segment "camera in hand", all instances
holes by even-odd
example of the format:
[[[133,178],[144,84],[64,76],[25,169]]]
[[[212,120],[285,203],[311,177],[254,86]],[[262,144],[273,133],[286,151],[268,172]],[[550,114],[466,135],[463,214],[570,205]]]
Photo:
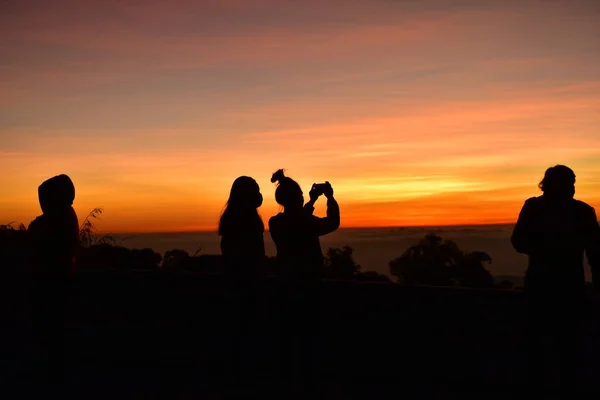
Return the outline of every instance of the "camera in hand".
[[[326,183],[314,183],[312,187],[312,189],[320,195],[323,195],[331,186],[329,182],[324,182]]]

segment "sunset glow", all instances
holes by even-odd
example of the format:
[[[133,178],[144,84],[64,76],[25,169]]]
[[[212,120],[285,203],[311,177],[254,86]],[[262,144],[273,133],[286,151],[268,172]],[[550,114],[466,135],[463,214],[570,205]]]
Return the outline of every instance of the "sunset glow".
[[[331,181],[341,207],[342,227],[513,223],[525,198],[540,194],[537,185],[547,167],[558,163],[570,166],[577,175],[577,198],[600,207],[600,6],[594,1],[466,1],[454,6],[452,1],[317,0],[105,1],[99,2],[10,0],[0,3],[0,222],[28,222],[40,213],[36,187],[47,178],[63,172],[71,176],[77,188],[75,207],[81,219],[95,206],[106,210],[98,228],[106,232],[214,230],[234,178],[243,174],[256,178],[266,201],[260,211],[265,220],[279,211],[270,175],[280,167],[300,183],[306,194],[313,182]]]

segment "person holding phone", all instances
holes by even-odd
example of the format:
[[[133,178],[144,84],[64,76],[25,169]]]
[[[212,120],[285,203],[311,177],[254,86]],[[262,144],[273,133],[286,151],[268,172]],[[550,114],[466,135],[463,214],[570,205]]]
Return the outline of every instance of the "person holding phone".
[[[279,170],[273,174],[271,181],[278,183],[275,195],[277,203],[283,207],[283,211],[269,219],[269,230],[277,249],[277,261],[282,275],[299,279],[320,278],[324,265],[324,259],[320,243],[319,237],[330,233],[338,229],[340,224],[340,208],[334,197],[333,189],[328,182],[321,184],[314,184],[309,194],[310,200],[305,206],[303,193],[298,183],[285,175],[283,170]],[[327,198],[327,216],[322,218],[312,215],[315,203],[322,194]]]
[[[277,248],[278,275],[280,279],[280,296],[279,300],[281,329],[280,368],[281,378],[289,383],[299,380],[301,384],[312,380],[315,364],[312,357],[316,355],[315,342],[319,336],[321,314],[319,282],[323,273],[324,261],[319,238],[338,229],[340,222],[340,212],[338,204],[333,195],[333,190],[330,184],[314,184],[310,192],[310,201],[305,205],[303,193],[298,183],[284,174],[283,170],[279,170],[273,174],[271,181],[278,183],[275,195],[277,202],[283,207],[283,211],[269,219],[270,234]],[[327,215],[323,219],[313,215],[314,204],[322,194],[327,198]]]

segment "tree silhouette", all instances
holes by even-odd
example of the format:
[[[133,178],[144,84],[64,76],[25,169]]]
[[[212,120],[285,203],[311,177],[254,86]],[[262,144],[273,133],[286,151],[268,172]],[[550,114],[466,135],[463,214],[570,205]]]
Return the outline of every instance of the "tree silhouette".
[[[329,248],[326,254],[325,261],[324,277],[332,279],[353,280],[359,272],[362,267],[356,263],[352,256],[354,249],[348,246],[345,246],[341,248]]]
[[[356,263],[353,257],[354,249],[348,245],[341,248],[329,248],[326,254],[325,261],[324,278],[330,279],[351,280],[362,282],[390,282],[390,278],[388,276],[380,274],[374,271],[367,271],[361,272],[362,267]]]
[[[181,269],[186,267],[190,262],[191,257],[190,257],[189,253],[183,250],[179,249],[173,249],[165,252],[163,259],[162,268],[171,269],[177,269],[177,268]]]
[[[162,256],[151,249],[147,248],[143,249],[131,249],[107,243],[101,243],[99,244],[94,244],[88,247],[81,247],[77,259],[77,264],[81,269],[98,268],[108,268],[127,271],[127,270],[146,269],[156,269],[160,267],[162,260]]]
[[[428,234],[415,245],[408,248],[400,257],[393,260],[389,263],[391,275],[396,276],[401,283],[411,285],[457,286],[476,287],[492,287],[494,282],[493,276],[484,267],[483,263],[491,263],[491,258],[487,253],[478,251],[472,252],[462,251],[452,240],[443,240],[440,236],[433,234]]]
[[[460,286],[471,287],[490,287],[494,285],[494,279],[490,272],[484,267],[484,264],[491,264],[492,260],[490,256],[486,253],[481,251],[476,251],[472,252],[462,252],[461,262],[456,265],[456,273]]]

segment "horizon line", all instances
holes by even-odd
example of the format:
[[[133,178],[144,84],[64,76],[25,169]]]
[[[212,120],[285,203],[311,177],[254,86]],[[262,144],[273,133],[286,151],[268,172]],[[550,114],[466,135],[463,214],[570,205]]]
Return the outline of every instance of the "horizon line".
[[[338,228],[338,230],[355,229],[403,229],[426,228],[445,228],[458,227],[493,226],[500,226],[513,225],[517,222],[511,222],[482,223],[462,224],[451,224],[429,225],[397,225],[375,226],[347,226]],[[172,234],[195,233],[213,233],[217,234],[217,228],[213,229],[201,229],[179,230],[148,231],[138,232],[131,231],[115,232],[97,232],[96,235],[129,235],[152,234],[164,234],[168,233]],[[269,231],[266,226],[265,232]]]

